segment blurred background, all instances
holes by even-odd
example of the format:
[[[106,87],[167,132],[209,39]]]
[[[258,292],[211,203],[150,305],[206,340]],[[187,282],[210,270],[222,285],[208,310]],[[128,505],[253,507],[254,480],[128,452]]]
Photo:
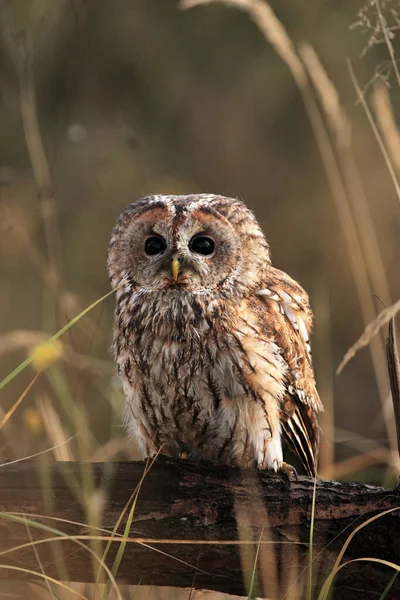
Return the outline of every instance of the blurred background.
[[[302,57],[308,83],[301,93],[288,67],[246,12],[215,3],[184,10],[173,0],[14,0],[0,3],[0,379],[7,377],[35,347],[39,357],[33,364],[37,371],[49,364],[1,430],[1,459],[27,456],[57,446],[51,453],[58,459],[113,460],[136,457],[134,445],[126,443],[120,418],[122,399],[110,351],[114,299],[110,296],[70,329],[47,355],[41,344],[87,306],[109,291],[105,259],[111,230],[122,208],[145,194],[210,192],[242,198],[255,212],[270,243],[274,264],[298,280],[308,290],[315,315],[313,350],[318,387],[327,411],[322,419],[321,475],[390,485],[398,468],[392,411],[382,337],[356,355],[339,376],[335,372],[346,351],[362,333],[367,322],[400,297],[399,259],[400,207],[395,185],[351,76],[352,68],[378,130],[398,112],[399,89],[396,57],[399,2],[277,1],[270,3]],[[1,420],[13,406],[36,373],[30,365],[1,390]],[[316,138],[303,99],[309,94],[315,99],[311,112],[325,133]],[[329,179],[325,173],[328,164],[336,165]]]

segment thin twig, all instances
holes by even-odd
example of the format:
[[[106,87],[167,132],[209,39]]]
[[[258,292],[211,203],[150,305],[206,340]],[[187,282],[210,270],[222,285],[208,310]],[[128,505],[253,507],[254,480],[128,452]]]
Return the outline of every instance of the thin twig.
[[[355,355],[358,351],[368,345],[377,334],[383,325],[389,322],[400,310],[400,299],[397,302],[382,311],[376,318],[367,325],[362,335],[349,349],[337,369],[337,374],[340,374],[343,369],[347,364]]]
[[[389,323],[389,327],[386,350],[387,348],[387,359],[389,376],[395,419],[399,457],[400,459],[400,366],[395,330],[394,318],[392,318]]]
[[[393,45],[390,39],[388,28],[384,16],[383,16],[380,4],[380,0],[375,0],[376,7],[381,30],[383,34],[389,53],[394,70],[396,77],[398,85],[400,86],[400,74],[397,66],[397,62],[395,56]]]

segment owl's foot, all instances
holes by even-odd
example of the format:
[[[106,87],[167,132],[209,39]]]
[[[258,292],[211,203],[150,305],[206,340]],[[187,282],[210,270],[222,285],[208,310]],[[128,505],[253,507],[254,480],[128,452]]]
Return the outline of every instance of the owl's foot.
[[[298,475],[296,469],[291,465],[283,461],[280,467],[280,472],[284,474],[289,480],[298,482]]]
[[[188,452],[186,450],[182,450],[179,455],[179,459],[183,460],[187,460],[189,455],[188,456]]]

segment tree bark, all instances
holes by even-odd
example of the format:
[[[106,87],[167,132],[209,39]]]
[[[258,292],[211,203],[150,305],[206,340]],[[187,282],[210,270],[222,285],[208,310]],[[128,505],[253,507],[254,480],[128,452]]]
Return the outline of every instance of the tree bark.
[[[272,598],[299,597],[307,574],[313,483],[312,479],[300,476],[298,481],[289,481],[285,476],[204,464],[196,464],[159,457],[145,477],[139,492],[129,536],[138,541],[126,545],[116,580],[122,583],[204,588],[242,595],[247,593],[252,574],[256,551],[259,546],[254,595]],[[22,513],[31,520],[52,527],[69,535],[109,535],[94,529],[92,515],[100,512],[101,527],[112,531],[144,473],[145,463],[36,463],[29,460],[13,464],[0,463],[0,567],[0,578],[28,577],[12,567],[28,568],[40,572],[39,561],[46,574],[59,579],[95,582],[98,568],[91,554],[71,540],[39,544],[3,553],[17,546],[54,535],[11,519],[3,513]],[[359,484],[317,480],[313,544],[313,598],[317,595],[344,543],[352,531],[368,519],[386,510],[400,507],[400,489],[390,490]],[[349,546],[341,562],[362,557],[373,557],[400,564],[400,510],[382,516],[358,531]],[[375,563],[356,562],[343,568],[335,579],[335,598],[355,600],[379,597],[394,574],[393,570]],[[112,542],[106,558],[106,564],[111,567],[121,542]],[[397,577],[387,598],[400,598],[400,577]],[[37,515],[46,515],[80,523],[57,522]],[[128,509],[117,532],[122,535],[127,519]],[[80,541],[94,549],[96,542]],[[98,541],[103,551],[107,541]]]

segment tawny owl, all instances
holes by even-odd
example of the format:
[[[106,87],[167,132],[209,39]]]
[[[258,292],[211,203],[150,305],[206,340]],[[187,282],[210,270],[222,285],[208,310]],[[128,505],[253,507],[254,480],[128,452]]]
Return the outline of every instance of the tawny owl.
[[[282,440],[299,456],[308,474],[315,474],[319,440],[316,414],[322,407],[315,385],[309,341],[312,318],[306,291],[285,273],[272,266],[267,242],[252,212],[239,200],[216,195],[200,194],[185,196],[150,196],[133,203],[123,211],[113,232],[109,248],[108,267],[112,285],[116,292],[114,351],[126,398],[125,418],[129,433],[136,438],[144,457],[153,456],[161,447],[161,453],[176,457],[183,456],[193,460],[205,460],[245,467],[256,465],[260,469],[286,470],[288,466],[283,461]]]

